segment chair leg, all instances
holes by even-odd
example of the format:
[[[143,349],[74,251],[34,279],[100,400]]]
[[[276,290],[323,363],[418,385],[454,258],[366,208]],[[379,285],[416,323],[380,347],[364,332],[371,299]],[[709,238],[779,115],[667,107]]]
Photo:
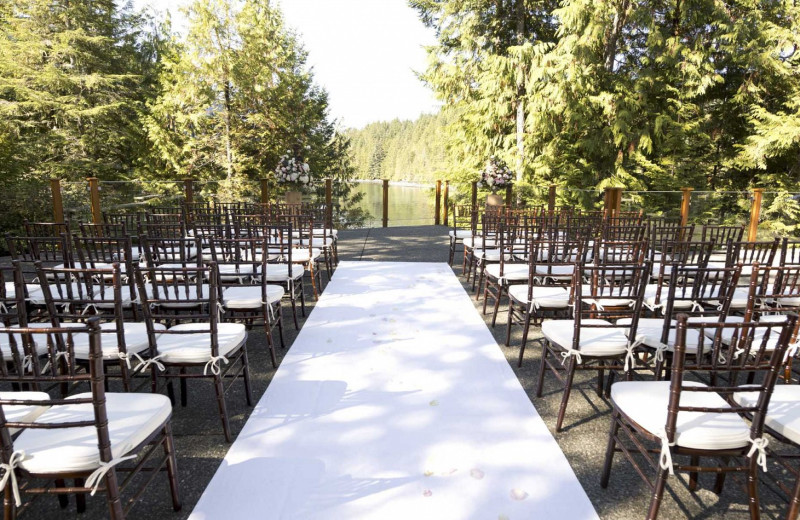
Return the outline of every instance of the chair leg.
[[[16,519],[16,508],[14,498],[12,495],[12,486],[6,485],[4,489],[4,520],[11,520]]]
[[[508,347],[510,346],[510,338],[513,321],[514,307],[514,303],[510,299],[509,303],[509,307],[506,325],[506,335],[505,346]]]
[[[224,395],[224,391],[222,379],[220,375],[216,374],[214,376],[214,382],[219,412],[223,427],[223,430],[226,442],[231,443],[232,439]]]
[[[560,432],[562,428],[563,422],[567,407],[571,391],[577,363],[575,356],[570,356],[565,381],[561,404],[559,409],[556,426],[556,432]]]
[[[601,476],[600,485],[603,489],[607,488],[610,478],[610,473],[616,446],[616,439],[620,426],[618,421],[619,417],[619,412],[615,409],[612,414],[611,423],[604,464]]]
[[[270,355],[271,361],[273,368],[277,368],[277,362],[275,350],[274,343],[272,335],[272,324],[268,317],[268,311],[266,311],[264,315],[264,326],[267,339],[268,348]],[[269,303],[266,305],[270,305]]]
[[[549,353],[547,346],[547,340],[542,340],[542,354],[540,362],[539,372],[537,378],[537,384],[535,393],[536,397],[541,397],[542,395],[543,384],[545,373],[547,366],[547,357]],[[524,343],[521,350],[524,351]],[[520,367],[521,365],[521,355],[520,357]]]
[[[305,286],[303,281],[302,278],[296,282],[300,285],[300,289],[299,293],[301,304],[301,313],[304,318],[306,317],[305,294]]]
[[[279,334],[280,344],[282,349],[285,349],[284,333],[283,322],[283,316],[282,305],[279,303],[277,307],[277,314]]]
[[[789,505],[786,516],[786,520],[793,520],[797,519],[800,514],[800,478],[797,478],[795,484],[792,495],[789,502]]]
[[[242,367],[245,390],[245,393],[247,406],[252,406],[252,397],[250,376],[248,355],[247,353],[246,346],[241,347],[243,350],[241,359],[242,361]]]
[[[522,366],[523,357],[527,342],[528,338],[531,321],[531,316],[529,312],[523,310],[525,317],[525,321],[523,327],[522,342],[521,340],[520,354],[518,363],[518,367]]]
[[[689,472],[689,482],[688,487],[690,491],[696,491],[698,486],[698,480],[699,472]],[[690,466],[698,466],[700,458],[698,455],[690,455]]]
[[[498,284],[497,295],[494,304],[492,319],[491,324],[492,328],[494,328],[496,324],[497,316],[499,312],[500,301],[503,295],[505,289],[502,284]],[[510,301],[509,306],[510,308]]]
[[[168,420],[164,428],[164,452],[166,459],[166,469],[169,482],[172,501],[174,511],[180,511],[182,507],[179,494],[177,471],[177,463],[171,426]]]
[[[65,509],[69,504],[69,499],[68,495],[64,494],[57,494],[58,500],[61,509]],[[64,479],[55,479],[55,486],[61,488],[66,487],[66,483]]]
[[[76,493],[76,511],[79,513],[84,513],[86,510],[86,493]],[[74,483],[75,487],[84,487],[84,478],[75,478]],[[109,503],[109,509],[110,507],[110,501]]]
[[[662,501],[667,477],[668,477],[668,470],[663,470],[659,468],[659,470],[649,508],[646,518],[649,520],[654,520],[657,518],[659,509]]]
[[[113,468],[106,473],[104,478],[109,512],[109,517],[113,520],[124,520],[125,516],[123,510],[120,494],[116,471]],[[84,499],[84,511],[85,509],[85,501],[86,493],[77,496]],[[84,486],[83,479],[80,479],[80,484],[78,484],[78,479],[76,479],[76,485]],[[79,505],[78,513],[83,512]]]
[[[602,369],[597,369],[597,385],[596,392],[598,396],[602,398],[603,394],[604,385],[605,377],[605,371]]]

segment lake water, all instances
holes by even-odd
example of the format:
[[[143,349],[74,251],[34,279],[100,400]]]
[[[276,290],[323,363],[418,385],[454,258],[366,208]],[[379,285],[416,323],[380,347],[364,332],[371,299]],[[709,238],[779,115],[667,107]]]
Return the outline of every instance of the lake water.
[[[392,185],[390,183],[388,196],[389,200],[388,223],[389,227],[406,226],[429,225],[434,224],[435,194],[434,188],[425,187]],[[354,192],[366,194],[359,205],[372,216],[364,225],[368,227],[380,227],[382,223],[383,191],[381,183],[353,183]]]

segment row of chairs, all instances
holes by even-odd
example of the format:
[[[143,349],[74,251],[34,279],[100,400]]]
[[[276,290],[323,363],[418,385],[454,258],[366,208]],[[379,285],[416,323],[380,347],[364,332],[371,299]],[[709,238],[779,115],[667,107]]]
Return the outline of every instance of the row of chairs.
[[[179,384],[181,406],[188,406],[188,379],[208,380],[214,387],[216,406],[227,442],[233,441],[225,398],[234,384],[243,384],[246,404],[252,405],[247,344],[248,332],[256,323],[263,323],[272,364],[278,365],[272,336],[276,327],[283,347],[282,300],[288,295],[298,325],[295,302],[298,298],[305,316],[304,273],[322,290],[318,251],[308,245],[317,238],[313,224],[299,232],[294,219],[250,219],[249,225],[216,233],[194,225],[200,216],[170,224],[149,222],[146,213],[136,228],[143,234],[128,234],[128,222],[91,225],[29,223],[24,237],[6,237],[14,259],[11,267],[0,268],[0,380],[0,426],[5,516],[10,519],[30,505],[21,496],[55,494],[64,508],[69,494],[77,494],[79,512],[85,508],[85,494],[105,489],[111,518],[123,518],[158,471],[166,469],[174,508],[181,509],[170,419]],[[144,486],[130,494],[134,477],[143,471],[153,475],[139,477]]]
[[[563,387],[555,430],[562,430],[576,372],[596,373],[598,395],[610,398],[613,424],[601,484],[607,486],[614,453],[622,452],[653,490],[648,518],[656,518],[668,475],[677,469],[690,472],[690,489],[695,489],[699,471],[717,473],[716,490],[720,490],[727,472],[745,473],[751,514],[758,518],[758,469],[772,459],[797,472],[783,452],[766,449],[765,430],[782,441],[800,442],[800,429],[792,422],[799,410],[800,387],[790,383],[797,331],[796,311],[800,308],[800,266],[797,243],[788,239],[744,243],[740,226],[705,226],[700,229],[662,220],[642,221],[638,214],[589,224],[573,213],[555,215],[502,209],[476,212],[471,222],[479,222],[464,238],[464,275],[486,304],[493,300],[493,327],[502,300],[508,300],[507,346],[513,324],[524,326],[518,363],[521,367],[531,325],[541,326],[541,357],[535,393],[540,398],[547,373],[553,374]],[[788,518],[797,517],[800,485],[793,486],[780,477],[777,484],[790,492]],[[646,457],[658,477],[650,480],[639,456]],[[701,464],[708,457],[719,464]]]

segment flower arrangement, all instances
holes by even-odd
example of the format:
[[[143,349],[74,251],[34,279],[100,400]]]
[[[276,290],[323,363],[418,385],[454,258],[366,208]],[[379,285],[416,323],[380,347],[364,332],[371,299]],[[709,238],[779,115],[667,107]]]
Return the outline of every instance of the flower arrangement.
[[[308,163],[299,158],[295,157],[289,149],[285,154],[281,156],[274,173],[279,184],[286,184],[299,189],[302,189],[312,184],[312,177]]]
[[[502,188],[512,184],[514,177],[513,171],[508,167],[504,161],[492,155],[481,172],[480,171],[481,178],[478,183],[478,187],[487,188],[495,192],[498,188]]]

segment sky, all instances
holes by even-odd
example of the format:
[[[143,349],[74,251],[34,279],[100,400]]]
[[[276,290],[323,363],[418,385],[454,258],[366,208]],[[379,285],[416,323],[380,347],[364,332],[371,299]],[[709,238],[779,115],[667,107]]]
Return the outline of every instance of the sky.
[[[439,105],[433,94],[415,75],[414,71],[423,72],[426,66],[426,54],[423,46],[433,44],[435,40],[434,32],[424,26],[414,10],[408,6],[407,0],[279,0],[287,25],[298,33],[308,53],[308,64],[313,70],[316,82],[329,92],[330,116],[343,127],[360,128],[371,122],[398,119],[414,119],[423,113],[435,112]],[[133,0],[137,7],[151,6],[160,11],[169,9],[176,29],[186,26],[177,8],[190,0]]]

